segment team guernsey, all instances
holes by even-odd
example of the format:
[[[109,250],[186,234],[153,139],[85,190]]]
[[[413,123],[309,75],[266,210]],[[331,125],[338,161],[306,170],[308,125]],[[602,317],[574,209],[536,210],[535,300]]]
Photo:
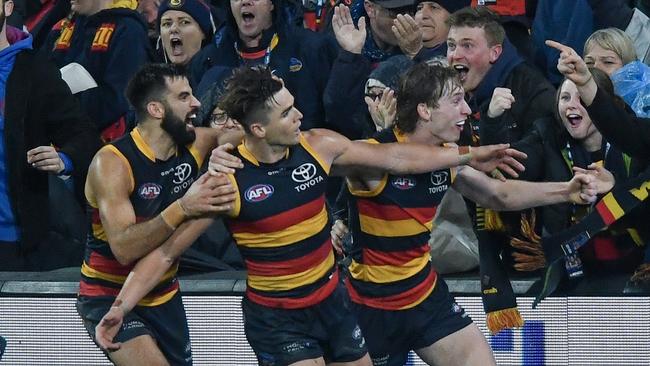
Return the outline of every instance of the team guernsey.
[[[134,210],[137,223],[152,219],[169,205],[182,196],[197,177],[202,158],[192,145],[178,148],[176,155],[166,161],[157,160],[154,153],[144,141],[137,128],[119,140],[104,147],[122,159],[129,168],[131,177],[132,189],[129,198]],[[121,265],[112,254],[100,218],[98,207],[93,192],[86,192],[91,214],[91,232],[87,242],[84,261],[82,265],[79,295],[87,297],[110,296],[117,296],[126,278],[135,264]],[[176,275],[178,263],[177,261],[165,274],[156,287],[137,304],[143,306],[155,306],[168,302],[178,291],[179,287]],[[135,241],[132,245],[138,245]]]
[[[288,309],[301,309],[320,303],[334,291],[339,280],[330,238],[330,221],[325,202],[326,185],[329,168],[311,148],[302,134],[299,144],[288,148],[285,158],[273,164],[258,162],[242,143],[235,154],[244,162],[244,167],[238,170],[232,178],[239,192],[232,217],[228,219],[226,223],[244,258],[248,272],[246,297],[252,302],[268,307]]]
[[[446,169],[429,173],[410,175],[384,175],[379,185],[374,190],[358,190],[349,185],[352,196],[350,203],[350,224],[353,240],[352,262],[349,267],[350,276],[345,280],[352,301],[369,307],[386,310],[399,310],[413,308],[425,300],[436,286],[437,274],[430,261],[430,247],[428,243],[436,210],[447,190],[451,185],[455,176],[455,169]],[[385,130],[369,142],[380,143],[402,142],[404,137],[396,130]]]

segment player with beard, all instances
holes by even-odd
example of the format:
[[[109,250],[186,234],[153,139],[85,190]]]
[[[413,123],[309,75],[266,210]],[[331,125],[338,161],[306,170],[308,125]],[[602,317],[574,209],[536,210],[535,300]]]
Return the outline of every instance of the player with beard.
[[[111,307],[121,305],[113,302],[135,262],[162,244],[174,233],[182,234],[194,218],[226,212],[233,208],[234,190],[225,176],[212,176],[205,174],[197,179],[199,169],[206,154],[218,144],[218,135],[214,129],[193,127],[191,123],[200,104],[193,95],[183,68],[172,64],[149,64],[142,68],[129,83],[126,93],[138,116],[138,125],[129,135],[102,148],[96,155],[90,167],[85,191],[91,214],[91,234],[88,239],[82,268],[77,308],[89,333],[94,340],[95,327],[101,318]],[[190,365],[192,360],[188,329],[176,274],[179,265],[175,262],[152,291],[138,303],[126,319],[117,336],[124,346],[118,351],[107,354],[115,365]]]

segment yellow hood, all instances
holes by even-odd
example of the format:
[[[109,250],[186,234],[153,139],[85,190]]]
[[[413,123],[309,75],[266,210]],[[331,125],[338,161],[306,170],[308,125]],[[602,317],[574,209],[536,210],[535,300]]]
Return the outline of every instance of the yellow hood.
[[[138,5],[137,0],[113,0],[113,3],[112,8],[126,8],[134,10],[136,9]]]

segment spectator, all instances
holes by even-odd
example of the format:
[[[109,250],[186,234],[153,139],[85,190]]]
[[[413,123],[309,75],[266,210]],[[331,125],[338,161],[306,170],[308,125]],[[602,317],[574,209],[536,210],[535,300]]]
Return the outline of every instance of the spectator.
[[[598,30],[591,34],[585,42],[583,55],[587,66],[599,69],[611,77],[613,73],[625,65],[638,59],[632,41],[628,35],[616,27]]]
[[[303,129],[326,126],[325,111],[323,104],[323,94],[337,50],[335,43],[324,34],[317,33],[295,26],[287,12],[284,0],[240,0],[230,2],[230,6],[225,24],[216,34],[215,41],[204,48],[191,63],[192,82],[199,87],[197,93],[201,97],[214,82],[220,82],[229,75],[231,70],[242,65],[250,65],[267,64],[275,74],[283,79],[287,87],[296,96],[296,105],[304,114]]]
[[[162,51],[165,61],[177,64],[188,65],[191,60],[200,50],[204,46],[210,43],[213,38],[216,27],[210,8],[203,0],[188,0],[181,2],[174,0],[165,0],[158,9],[158,21],[160,33],[160,37],[163,49]]]
[[[68,14],[70,10],[70,2],[67,0],[26,0],[25,19],[25,27],[33,37],[33,45],[35,49],[39,49],[45,41],[51,29],[57,22]]]
[[[98,86],[76,94],[83,109],[100,130],[105,141],[109,141],[121,136],[128,130],[129,105],[123,93],[129,79],[143,63],[153,60],[147,36],[147,26],[141,16],[134,10],[136,4],[132,2],[128,8],[122,4],[114,5],[112,0],[77,0],[72,3],[72,20],[64,19],[59,22],[50,33],[43,49],[60,68],[72,63],[77,63],[87,70]]]
[[[0,0],[0,62],[2,66],[0,88],[3,107],[0,116],[3,127],[3,137],[0,143],[0,257],[0,267],[4,271],[16,271],[50,269],[58,265],[72,265],[63,253],[66,244],[49,240],[48,233],[51,220],[46,207],[50,204],[48,174],[71,174],[74,178],[78,197],[81,203],[86,173],[90,160],[100,144],[98,136],[89,121],[83,118],[77,102],[55,67],[45,60],[39,59],[32,49],[31,35],[6,25],[5,18],[13,12],[13,2],[9,0]]]
[[[158,10],[162,0],[139,0],[138,2],[137,11],[142,14],[148,26],[148,35],[152,48],[155,48],[160,33],[157,20]]]
[[[422,33],[422,47],[415,57],[416,61],[423,60],[427,60],[437,56],[446,56],[447,50],[446,44],[449,27],[447,23],[450,14],[468,5],[465,1],[448,0],[426,1],[417,0],[415,19]]]

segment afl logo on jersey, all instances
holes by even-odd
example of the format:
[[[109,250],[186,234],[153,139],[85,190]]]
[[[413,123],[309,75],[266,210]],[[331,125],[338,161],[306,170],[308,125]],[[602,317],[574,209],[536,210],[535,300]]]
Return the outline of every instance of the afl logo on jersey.
[[[266,184],[258,184],[251,187],[246,190],[244,196],[247,201],[253,203],[258,202],[265,200],[271,196],[274,192],[273,186]]]
[[[142,198],[146,200],[152,200],[157,198],[161,192],[162,188],[160,185],[153,183],[146,183],[142,185],[141,185],[138,191],[138,195]]]
[[[406,190],[416,187],[416,180],[408,177],[396,177],[391,182],[392,186],[398,189],[402,190]]]

